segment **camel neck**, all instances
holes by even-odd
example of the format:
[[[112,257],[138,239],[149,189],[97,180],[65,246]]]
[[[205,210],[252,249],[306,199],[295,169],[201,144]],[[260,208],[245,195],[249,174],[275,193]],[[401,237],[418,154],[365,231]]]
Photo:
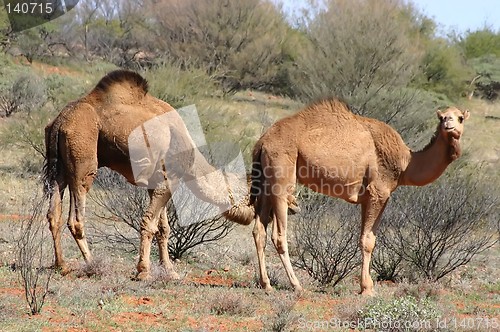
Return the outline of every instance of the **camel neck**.
[[[403,185],[422,186],[430,183],[437,179],[445,170],[451,162],[458,158],[461,153],[459,139],[451,136],[437,132],[429,144],[425,148],[420,151],[411,151],[408,160],[408,164],[406,168],[403,172],[400,178],[400,184]]]

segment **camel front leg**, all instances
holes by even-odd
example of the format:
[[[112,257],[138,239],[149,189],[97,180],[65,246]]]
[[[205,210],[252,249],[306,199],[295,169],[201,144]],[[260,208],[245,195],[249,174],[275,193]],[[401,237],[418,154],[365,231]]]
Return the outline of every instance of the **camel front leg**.
[[[267,228],[269,221],[269,217],[271,210],[269,199],[268,197],[262,195],[257,202],[257,213],[254,227],[253,231],[253,235],[257,253],[259,268],[259,280],[261,287],[267,291],[271,291],[272,287],[270,284],[270,280],[267,272],[265,260],[265,250],[267,238]]]
[[[370,200],[362,204],[362,225],[359,243],[360,248],[362,252],[362,267],[360,284],[361,288],[360,293],[363,295],[374,296],[373,281],[370,275],[370,265],[372,253],[375,247],[376,235],[375,235],[383,212],[388,202],[388,198],[383,198],[377,197],[377,199],[370,197]]]
[[[303,290],[301,285],[293,270],[289,255],[287,239],[287,218],[288,206],[286,198],[280,197],[274,197],[274,205],[273,203],[274,214],[273,223],[272,240],[275,247],[285,268],[289,280],[295,290],[299,292]]]
[[[139,280],[146,280],[150,278],[150,256],[152,239],[159,231],[158,226],[160,215],[170,197],[170,190],[166,189],[149,190],[150,199],[150,203],[141,221],[140,228],[140,238],[139,261],[137,265],[137,273],[136,278]],[[160,250],[167,250],[167,254],[163,251],[163,255],[168,255],[168,249],[164,247]],[[166,240],[163,244],[165,245]]]

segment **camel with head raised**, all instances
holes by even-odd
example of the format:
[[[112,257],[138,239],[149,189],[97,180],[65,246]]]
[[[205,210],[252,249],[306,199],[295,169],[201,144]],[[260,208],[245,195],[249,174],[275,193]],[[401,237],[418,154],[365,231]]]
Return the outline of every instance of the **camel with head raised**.
[[[258,255],[261,287],[272,290],[266,269],[265,260],[266,229],[271,217],[273,222],[272,241],[286,270],[289,280],[296,290],[302,290],[301,286],[293,271],[289,256],[287,241],[287,197],[294,192],[297,181],[317,192],[343,199],[350,203],[361,204],[362,222],[359,243],[362,254],[361,294],[373,294],[373,283],[369,271],[371,255],[375,245],[375,234],[383,211],[392,192],[400,185],[422,186],[436,180],[451,162],[461,155],[460,140],[464,127],[463,122],[470,116],[468,111],[463,112],[453,107],[437,114],[440,121],[434,136],[423,150],[416,152],[410,150],[397,132],[385,123],[353,114],[345,103],[334,98],[314,103],[301,111],[274,124],[258,141],[253,152],[251,202],[255,204],[256,221],[253,233]]]
[[[106,166],[120,173],[132,184],[147,183],[150,176],[163,176],[163,181],[157,186],[149,189],[150,203],[141,221],[140,244],[140,257],[137,266],[137,278],[142,279],[149,277],[150,267],[150,249],[153,236],[157,239],[161,264],[175,276],[177,276],[169,259],[167,242],[170,230],[166,216],[165,207],[172,195],[172,188],[167,185],[167,172],[152,172],[147,169],[138,176],[134,172],[130,141],[132,132],[138,128],[143,130],[146,123],[161,118],[154,129],[160,131],[151,137],[143,137],[151,142],[160,140],[161,149],[170,150],[174,144],[181,153],[171,155],[175,160],[160,160],[176,169],[169,174],[176,178],[174,182],[183,179],[191,183],[200,199],[213,203],[222,209],[226,218],[247,226],[254,218],[254,210],[244,199],[234,204],[235,196],[232,190],[237,183],[228,183],[229,173],[227,177],[208,163],[193,142],[182,120],[174,109],[168,104],[147,94],[147,82],[138,74],[130,71],[118,70],[110,73],[103,78],[89,94],[66,106],[60,113],[45,129],[46,157],[44,168],[44,178],[45,188],[50,197],[50,204],[47,216],[54,243],[55,259],[55,266],[66,270],[61,247],[62,217],[62,199],[65,188],[69,186],[70,198],[70,206],[67,224],[85,260],[90,261],[91,257],[84,230],[86,194],[90,189],[99,167]],[[156,160],[146,160],[153,166]],[[247,179],[243,179],[245,187]],[[179,145],[185,148],[179,150]]]

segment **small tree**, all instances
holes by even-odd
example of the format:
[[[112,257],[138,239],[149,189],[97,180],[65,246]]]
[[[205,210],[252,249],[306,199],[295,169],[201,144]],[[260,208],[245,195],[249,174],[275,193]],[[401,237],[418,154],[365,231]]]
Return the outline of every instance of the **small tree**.
[[[344,203],[322,195],[308,191],[300,197],[301,212],[296,217],[293,235],[295,247],[295,258],[294,265],[305,270],[312,277],[323,285],[331,284],[333,287],[346,277],[353,269],[359,265],[358,249],[359,227],[359,212]]]

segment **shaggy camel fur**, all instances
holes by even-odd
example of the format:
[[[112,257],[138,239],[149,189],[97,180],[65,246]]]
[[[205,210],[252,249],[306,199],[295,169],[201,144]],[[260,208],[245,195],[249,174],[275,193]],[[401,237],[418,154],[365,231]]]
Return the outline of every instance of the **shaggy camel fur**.
[[[147,82],[140,75],[129,71],[119,70],[110,73],[103,78],[89,94],[66,106],[56,118],[45,128],[46,158],[44,169],[44,178],[45,188],[50,197],[50,204],[47,216],[54,243],[55,259],[55,266],[67,272],[61,248],[62,216],[62,199],[65,188],[69,185],[70,199],[70,206],[67,224],[85,260],[90,262],[91,258],[84,229],[86,194],[90,189],[99,167],[107,166],[121,174],[132,184],[137,184],[134,175],[129,148],[129,136],[135,127],[144,129],[143,123],[168,113],[171,122],[162,127],[161,138],[167,147],[175,140],[190,147],[189,151],[176,160],[176,165],[178,179],[187,179],[197,187],[201,199],[219,206],[232,207],[224,213],[227,218],[241,224],[248,225],[254,218],[254,208],[248,205],[248,197],[234,205],[231,185],[222,174],[210,165],[196,147],[178,113],[168,104],[147,94]],[[163,185],[149,189],[150,203],[141,221],[140,248],[140,257],[137,266],[137,279],[148,278],[150,270],[150,249],[153,236],[157,238],[161,263],[175,278],[177,276],[169,259],[167,242],[170,230],[166,215],[165,207],[172,195],[172,188],[165,184],[167,173],[163,172]],[[242,179],[246,189],[246,180]]]
[[[329,99],[312,104],[294,115],[276,122],[260,139],[253,150],[251,202],[255,204],[256,221],[253,233],[258,255],[261,286],[268,290],[272,289],[266,269],[265,260],[266,229],[271,215],[273,227],[272,232],[272,241],[286,270],[289,280],[296,290],[302,290],[301,286],[293,271],[290,261],[287,243],[287,196],[293,193],[297,181],[317,192],[343,199],[350,203],[361,204],[362,222],[359,243],[362,254],[361,293],[371,295],[373,291],[373,283],[369,271],[371,255],[375,245],[375,235],[381,215],[392,192],[400,185],[422,186],[436,180],[451,162],[460,156],[460,140],[463,130],[463,122],[470,116],[468,111],[463,112],[453,107],[437,114],[440,122],[432,140],[422,151],[414,152],[407,147],[398,133],[385,123],[353,114],[345,103],[335,99]]]

